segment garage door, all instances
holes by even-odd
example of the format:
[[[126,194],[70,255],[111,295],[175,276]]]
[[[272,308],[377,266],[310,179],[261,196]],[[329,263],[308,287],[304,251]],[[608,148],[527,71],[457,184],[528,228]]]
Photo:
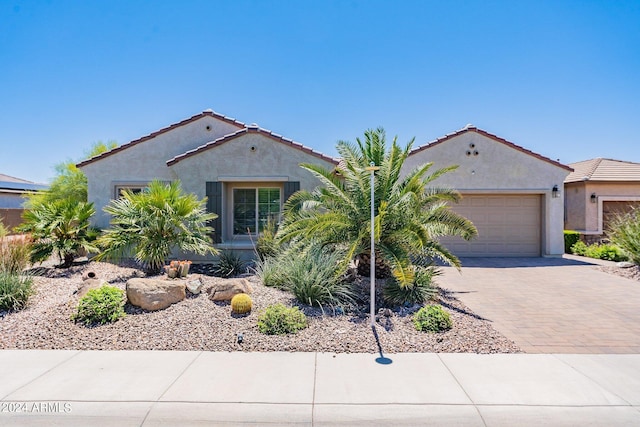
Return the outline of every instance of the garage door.
[[[619,215],[623,215],[628,213],[635,209],[640,209],[640,202],[634,201],[603,201],[603,230],[606,234],[610,229],[610,227],[613,222]]]
[[[488,256],[493,257],[540,256],[541,228],[541,195],[464,195],[460,203],[452,206],[453,210],[472,221],[478,230],[478,237],[469,243],[460,238],[442,238],[441,242],[457,256]]]

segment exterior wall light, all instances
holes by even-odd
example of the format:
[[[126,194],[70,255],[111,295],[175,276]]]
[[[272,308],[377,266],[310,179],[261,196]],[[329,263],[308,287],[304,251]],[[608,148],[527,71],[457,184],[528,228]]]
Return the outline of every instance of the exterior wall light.
[[[590,199],[591,203],[596,203],[597,201],[597,197],[596,193],[592,193],[590,196]]]
[[[552,198],[558,198],[559,196],[559,192],[558,185],[554,185],[552,189]]]

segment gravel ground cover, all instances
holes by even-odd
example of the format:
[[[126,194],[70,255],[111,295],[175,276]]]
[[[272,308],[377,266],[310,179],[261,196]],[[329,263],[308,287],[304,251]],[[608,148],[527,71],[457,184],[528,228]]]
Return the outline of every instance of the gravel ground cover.
[[[361,352],[373,353],[426,352],[514,353],[521,351],[514,343],[492,328],[490,322],[479,317],[445,291],[440,292],[440,302],[451,315],[454,326],[450,331],[435,334],[416,331],[411,321],[411,315],[415,308],[380,312],[376,328],[378,341],[374,338],[367,312],[336,314],[330,309],[320,309],[299,305],[308,317],[309,326],[296,334],[283,336],[270,336],[260,333],[257,328],[257,316],[269,305],[280,302],[289,305],[297,305],[295,299],[287,292],[263,286],[255,276],[246,275],[253,287],[253,311],[247,316],[232,315],[229,303],[214,303],[207,297],[206,288],[223,279],[196,272],[207,270],[193,265],[190,278],[200,274],[205,284],[202,294],[192,295],[188,292],[185,300],[161,311],[149,312],[127,304],[125,308],[128,316],[112,324],[90,327],[74,323],[69,319],[79,301],[75,293],[81,284],[83,275],[92,271],[112,285],[124,289],[127,279],[141,275],[140,271],[130,266],[98,262],[92,262],[65,269],[57,269],[50,266],[40,267],[34,281],[35,294],[31,298],[27,308],[18,312],[0,312],[0,349],[158,350],[259,351],[334,352],[338,353]],[[360,285],[368,289],[368,282],[362,278]],[[239,345],[237,336],[241,332],[244,340]]]

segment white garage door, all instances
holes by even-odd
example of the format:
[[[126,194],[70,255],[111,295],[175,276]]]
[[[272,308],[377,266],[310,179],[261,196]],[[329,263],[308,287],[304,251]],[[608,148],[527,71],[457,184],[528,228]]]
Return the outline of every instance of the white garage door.
[[[541,226],[541,195],[464,195],[460,203],[452,206],[453,210],[472,221],[478,230],[478,237],[470,242],[465,241],[460,238],[442,238],[441,242],[457,256],[490,257],[540,256]]]

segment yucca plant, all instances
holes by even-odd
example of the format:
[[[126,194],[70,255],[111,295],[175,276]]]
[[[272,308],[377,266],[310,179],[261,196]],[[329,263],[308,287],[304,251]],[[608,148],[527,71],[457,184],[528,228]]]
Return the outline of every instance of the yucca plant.
[[[89,219],[96,212],[92,203],[82,202],[72,199],[62,199],[41,204],[24,212],[23,217],[23,223],[18,229],[23,232],[27,232],[31,234],[33,241],[31,248],[31,262],[39,262],[48,259],[52,254],[56,254],[60,259],[62,267],[70,267],[80,251],[97,252],[95,241],[99,231],[90,226]]]
[[[119,258],[131,252],[136,260],[150,273],[158,273],[171,253],[174,249],[202,255],[209,253],[216,254],[217,250],[213,246],[210,235],[214,229],[206,224],[218,215],[206,212],[206,199],[199,200],[194,194],[184,194],[178,181],[166,184],[159,181],[153,181],[144,192],[134,193],[125,190],[121,198],[114,200],[104,208],[105,212],[111,215],[111,227],[105,231],[98,241],[102,251],[95,259],[106,259]]]
[[[436,258],[456,267],[460,266],[459,259],[437,241],[439,237],[450,235],[471,239],[478,233],[470,221],[452,211],[446,202],[456,202],[460,196],[455,190],[430,186],[432,182],[455,167],[449,167],[430,172],[432,164],[425,164],[401,176],[401,170],[413,144],[413,139],[403,148],[393,139],[391,146],[387,147],[385,132],[380,128],[366,131],[364,140],[357,139],[357,144],[340,141],[336,147],[343,160],[334,171],[307,163],[301,166],[320,180],[322,185],[312,192],[300,191],[291,196],[285,205],[283,222],[280,226],[277,236],[280,241],[299,239],[325,247],[346,246],[345,257],[347,261],[355,260],[363,270],[368,269],[367,261],[370,253],[370,172],[365,169],[372,163],[380,168],[375,177],[374,217],[376,253],[381,262],[380,270],[387,269],[401,287],[411,287],[416,278],[412,259],[429,259]]]

